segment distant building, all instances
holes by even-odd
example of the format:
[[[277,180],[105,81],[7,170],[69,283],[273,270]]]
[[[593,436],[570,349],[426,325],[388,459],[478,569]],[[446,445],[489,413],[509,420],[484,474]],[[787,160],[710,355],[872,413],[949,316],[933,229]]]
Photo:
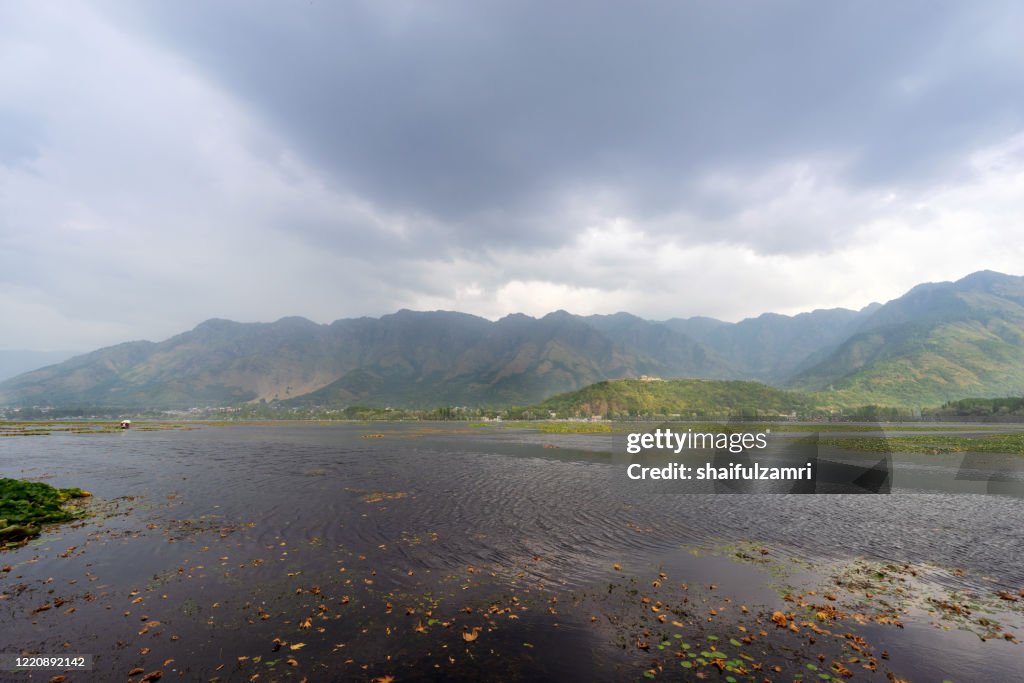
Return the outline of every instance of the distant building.
[[[121,429],[129,429],[131,426],[131,420],[122,420],[120,424]]]

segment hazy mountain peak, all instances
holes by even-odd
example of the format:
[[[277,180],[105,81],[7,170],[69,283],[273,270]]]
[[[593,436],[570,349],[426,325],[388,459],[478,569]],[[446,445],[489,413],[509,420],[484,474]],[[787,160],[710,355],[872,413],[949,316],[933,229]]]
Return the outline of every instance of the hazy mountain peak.
[[[308,328],[321,327],[321,325],[302,316],[287,316],[277,319],[273,324],[280,327],[287,326],[299,328],[302,327]]]
[[[571,314],[563,309],[558,309],[558,310],[551,312],[540,318],[541,320],[560,321],[578,319],[575,315]]]

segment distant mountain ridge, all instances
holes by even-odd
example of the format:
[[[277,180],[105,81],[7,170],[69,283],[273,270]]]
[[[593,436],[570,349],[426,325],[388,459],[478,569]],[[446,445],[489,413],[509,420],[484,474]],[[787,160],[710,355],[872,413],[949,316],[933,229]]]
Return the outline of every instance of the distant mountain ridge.
[[[267,323],[241,323],[214,318],[163,342],[128,342],[89,353],[0,382],[0,405],[48,405],[59,407],[177,408],[265,400],[294,405],[355,405],[419,407],[446,405],[527,405],[604,380],[641,377],[751,380],[813,393],[820,405],[878,404],[928,406],[963,397],[1024,394],[1024,278],[982,270],[955,282],[921,284],[895,300],[856,311],[838,308],[787,316],[769,313],[733,324],[703,317],[652,322],[629,314],[578,316],[560,310],[537,319],[519,313],[494,321],[463,313],[402,311],[377,318],[342,319],[325,325],[294,317]]]
[[[405,310],[378,318],[345,319],[323,326],[301,318],[285,318],[273,323],[237,323],[216,318],[163,342],[130,342],[92,352],[58,365],[31,372],[0,384],[0,404],[21,405],[179,407],[234,403],[263,399],[302,403],[389,405],[419,407],[453,404],[505,405],[538,401],[549,395],[605,379],[657,373],[708,378],[730,370],[705,357],[704,350],[686,338],[637,318],[630,323],[641,331],[649,327],[670,351],[661,357],[615,341],[616,333],[604,334],[581,318],[561,311],[536,319],[520,314],[494,321],[454,312],[417,312]]]

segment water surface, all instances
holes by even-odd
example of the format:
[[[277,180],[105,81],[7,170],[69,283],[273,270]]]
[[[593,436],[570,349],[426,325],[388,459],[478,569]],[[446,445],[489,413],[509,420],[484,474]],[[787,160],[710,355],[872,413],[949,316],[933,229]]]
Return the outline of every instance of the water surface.
[[[649,495],[631,484],[601,435],[543,435],[529,430],[437,425],[242,425],[175,431],[9,438],[0,443],[0,474],[91,490],[96,517],[53,529],[27,547],[2,553],[0,616],[6,652],[91,653],[97,670],[67,680],[119,680],[159,670],[165,680],[281,680],[466,679],[632,680],[647,675],[686,678],[695,670],[679,668],[676,642],[712,643],[701,639],[749,622],[753,634],[780,608],[794,609],[781,594],[845,572],[855,563],[894,564],[919,590],[985,596],[1024,588],[1024,568],[1019,560],[1024,501],[955,479],[963,458],[903,457],[892,495]],[[974,630],[906,603],[900,628],[869,621],[853,629],[889,655],[874,671],[857,668],[857,679],[883,679],[888,670],[918,680],[973,680],[980,666],[997,680],[1017,670],[1022,650],[1003,636],[1018,629],[1018,612],[999,613],[1000,637],[982,641]],[[851,653],[780,629],[747,646],[754,659],[783,667],[786,678],[812,661],[817,646],[831,658]],[[13,680],[49,680],[50,674],[9,673]],[[737,547],[760,549],[745,563]],[[775,674],[746,668],[751,680]]]

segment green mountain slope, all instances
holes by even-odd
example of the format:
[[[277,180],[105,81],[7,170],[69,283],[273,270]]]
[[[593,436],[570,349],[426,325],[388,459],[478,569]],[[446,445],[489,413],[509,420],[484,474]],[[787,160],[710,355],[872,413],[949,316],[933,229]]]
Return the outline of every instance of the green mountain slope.
[[[565,417],[598,415],[604,416],[663,415],[702,416],[755,415],[772,416],[811,409],[814,403],[810,396],[797,392],[782,390],[755,382],[687,379],[658,381],[626,380],[600,382],[577,391],[560,394],[547,399],[534,408],[539,412],[550,411]]]
[[[986,271],[969,276],[957,282],[922,285],[877,310],[837,349],[812,366],[796,375],[788,384],[797,389],[835,392],[834,400],[847,405],[870,403],[910,406],[934,406],[962,397],[1017,395],[1024,393],[1024,279]]]

